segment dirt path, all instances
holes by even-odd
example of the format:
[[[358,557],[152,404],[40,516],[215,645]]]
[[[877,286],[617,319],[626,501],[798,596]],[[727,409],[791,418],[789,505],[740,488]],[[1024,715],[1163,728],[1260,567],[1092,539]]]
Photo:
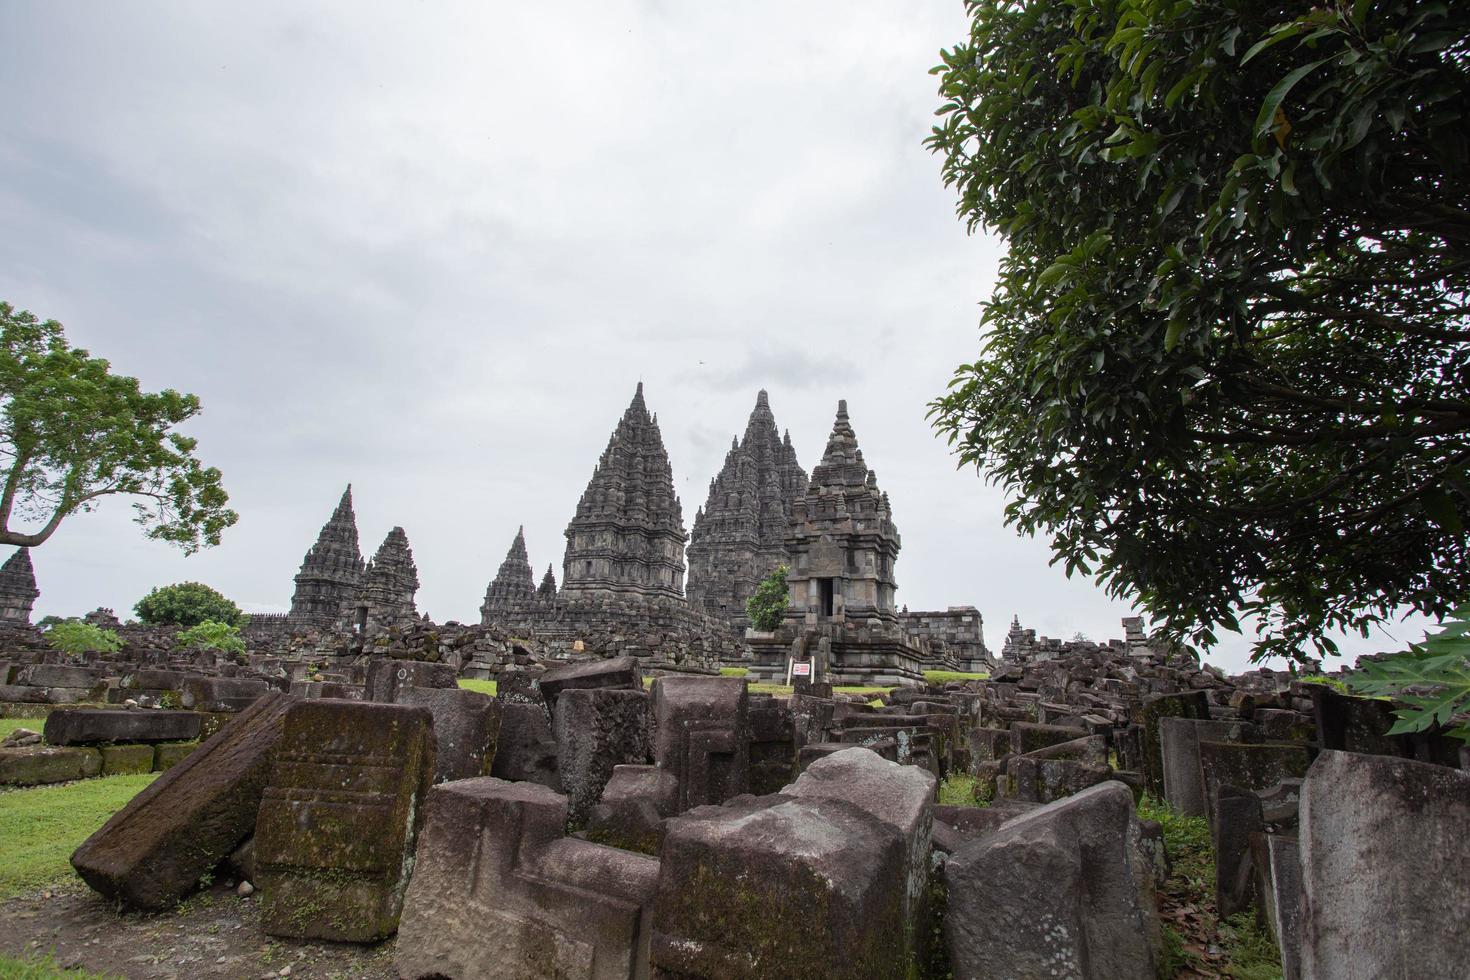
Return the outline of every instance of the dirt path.
[[[10,956],[37,957],[53,950],[56,964],[134,980],[206,977],[251,978],[277,977],[388,980],[394,978],[391,941],[374,946],[282,940],[266,936],[260,928],[256,899],[239,897],[222,883],[195,896],[175,911],[155,915],[121,914],[80,883],[24,896],[0,903],[0,951]]]

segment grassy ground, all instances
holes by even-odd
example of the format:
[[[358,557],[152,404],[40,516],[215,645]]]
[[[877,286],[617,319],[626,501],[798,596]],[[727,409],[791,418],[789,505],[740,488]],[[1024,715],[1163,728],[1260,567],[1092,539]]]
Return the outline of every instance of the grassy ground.
[[[978,803],[975,794],[975,776],[961,773],[953,773],[940,783],[938,793],[938,803],[942,805],[976,807]]]
[[[494,697],[497,693],[497,682],[493,680],[485,680],[461,678],[458,682],[458,686],[463,689],[479,692]]]
[[[45,718],[0,718],[0,740],[2,740],[17,728],[25,728],[40,732],[44,730]],[[0,973],[0,980],[3,980],[4,975]]]
[[[1160,822],[1172,872],[1159,898],[1165,933],[1165,960],[1160,967],[1160,977],[1226,976],[1238,980],[1279,980],[1282,976],[1279,952],[1269,934],[1255,924],[1253,917],[1243,913],[1221,923],[1216,918],[1214,900],[1214,864],[1210,833],[1205,819],[1181,816],[1160,801],[1147,796],[1139,807],[1140,816]]]
[[[75,880],[69,862],[70,854],[101,824],[156,777],[154,773],[88,779],[60,785],[13,790],[0,793],[0,900],[31,890]]]
[[[39,959],[18,959],[0,954],[0,980],[80,980],[110,980],[105,975],[92,973],[81,969],[61,969],[49,955]]]
[[[988,672],[969,672],[931,670],[922,672],[927,683],[936,684],[941,684],[953,681],[985,680],[989,677]]]

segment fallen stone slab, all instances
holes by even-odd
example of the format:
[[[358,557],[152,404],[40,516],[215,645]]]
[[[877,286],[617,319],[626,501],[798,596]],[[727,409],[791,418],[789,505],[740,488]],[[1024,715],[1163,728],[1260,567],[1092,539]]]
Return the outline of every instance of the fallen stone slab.
[[[1153,890],[1153,876],[1143,852],[1131,791],[1120,783],[1108,782],[1017,817],[989,835],[962,845],[944,866],[949,901],[944,933],[956,977],[1069,978],[1083,980],[1152,980],[1156,974],[1156,948],[1160,932]]]
[[[565,837],[566,799],[549,788],[531,783],[512,783],[490,777],[438,785],[429,794],[426,825],[419,844],[395,950],[397,974],[405,978],[516,980],[526,977],[573,977],[601,980],[648,976],[648,908],[656,886],[660,862],[649,857]]]
[[[539,703],[501,698],[501,720],[491,772],[494,777],[507,780],[535,782],[560,792],[561,786],[557,763],[557,744],[547,712]]]
[[[662,842],[664,821],[677,813],[678,784],[672,773],[651,765],[616,765],[603,791],[600,802],[589,810],[586,837],[596,842],[653,855],[659,852]]]
[[[208,872],[252,832],[271,761],[271,752],[281,735],[283,714],[292,701],[280,693],[262,698],[144,789],[73,852],[71,863],[84,880],[101,895],[136,909],[155,910],[169,907],[194,889],[201,875]]]
[[[1266,790],[1286,780],[1303,777],[1311,763],[1311,751],[1308,746],[1285,743],[1262,743],[1258,744],[1218,742],[1200,739],[1198,748],[1204,795],[1207,807],[1205,816],[1213,827],[1220,786],[1227,785],[1258,792]]]
[[[1257,742],[1259,738],[1252,724],[1241,721],[1218,721],[1188,718],[1164,717],[1159,720],[1163,771],[1164,799],[1179,813],[1186,816],[1204,817],[1208,810],[1205,788],[1201,769],[1199,744],[1202,739],[1217,742]]]
[[[539,687],[542,695],[554,711],[559,696],[563,691],[578,689],[618,688],[643,692],[641,669],[635,657],[623,656],[605,660],[595,660],[553,667],[540,674]]]
[[[435,745],[431,713],[423,707],[331,700],[304,700],[290,706],[257,817],[254,840],[257,881],[262,894],[261,923],[267,935],[369,943],[392,934],[397,927],[426,796],[435,776]]]
[[[457,688],[457,673],[451,664],[395,660],[387,658],[373,658],[368,665],[365,687],[366,700],[391,704],[397,702],[400,689],[409,687],[430,688]]]
[[[81,779],[99,775],[102,769],[102,755],[94,748],[76,747],[27,746],[25,747],[0,749],[0,785],[22,786],[43,785]]]
[[[652,686],[653,752],[654,763],[674,774],[679,783],[679,805],[680,811],[704,804],[716,804],[746,792],[749,784],[749,741],[747,686],[742,677],[682,677],[666,676],[657,678]]]
[[[846,799],[795,797],[738,797],[728,805],[699,807],[668,821],[654,906],[651,962],[655,977],[715,977],[888,978],[905,976],[909,966],[900,937],[906,934],[901,899],[905,889],[905,843],[893,826]]]
[[[1200,691],[1150,695],[1132,709],[1133,720],[1139,727],[1140,768],[1149,791],[1162,798],[1164,793],[1162,743],[1160,732],[1160,720],[1166,717],[1210,719],[1209,704],[1206,692]]]
[[[272,687],[262,678],[203,677],[191,675],[181,683],[179,703],[185,708],[208,712],[239,711],[248,707],[257,699],[270,691]]]
[[[46,742],[53,745],[74,745],[120,743],[150,743],[193,740],[200,736],[202,720],[199,714],[189,711],[66,708],[51,712],[46,719],[44,732]]]
[[[1458,980],[1466,975],[1470,912],[1470,847],[1470,773],[1393,757],[1324,750],[1312,765],[1303,784],[1300,803],[1301,915],[1301,975],[1304,980],[1351,980],[1410,976],[1419,980]]]

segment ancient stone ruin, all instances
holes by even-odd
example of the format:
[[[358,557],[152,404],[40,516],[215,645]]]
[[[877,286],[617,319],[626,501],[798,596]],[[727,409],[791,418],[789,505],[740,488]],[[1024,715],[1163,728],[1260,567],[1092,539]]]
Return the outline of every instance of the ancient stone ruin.
[[[29,624],[34,603],[40,594],[36,581],[29,548],[22,547],[16,550],[0,567],[0,623],[10,623]]]

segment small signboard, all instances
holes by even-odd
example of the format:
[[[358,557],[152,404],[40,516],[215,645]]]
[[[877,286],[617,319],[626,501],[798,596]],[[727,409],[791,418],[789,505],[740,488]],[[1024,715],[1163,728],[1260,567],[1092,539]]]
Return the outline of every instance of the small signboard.
[[[793,662],[792,669],[792,676],[801,677],[811,677],[811,663],[808,661]]]

